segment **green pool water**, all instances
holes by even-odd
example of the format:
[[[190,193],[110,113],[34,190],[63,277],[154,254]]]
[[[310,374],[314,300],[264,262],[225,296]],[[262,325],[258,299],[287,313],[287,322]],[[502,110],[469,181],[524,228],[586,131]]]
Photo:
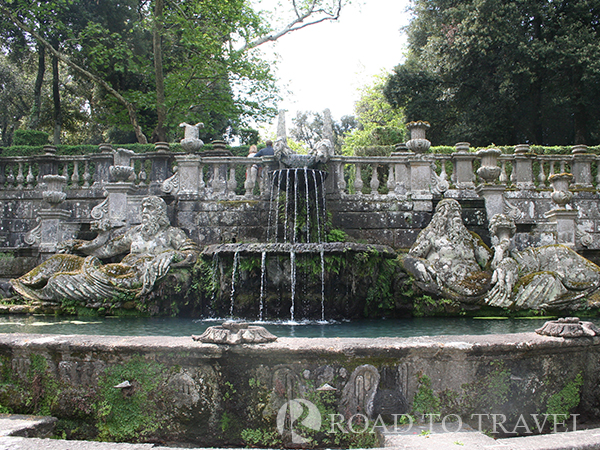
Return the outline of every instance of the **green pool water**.
[[[386,337],[406,337],[448,335],[476,335],[530,332],[542,326],[549,318],[535,319],[505,319],[487,318],[483,319],[465,318],[410,318],[406,319],[386,319],[320,323],[316,322],[255,322],[279,337],[359,337],[363,338]],[[76,334],[94,335],[143,336],[185,336],[201,334],[208,326],[219,325],[224,320],[199,320],[180,318],[128,318],[104,317],[82,318],[39,316],[18,316],[0,316],[0,333]],[[600,319],[591,319],[596,325],[600,325]]]

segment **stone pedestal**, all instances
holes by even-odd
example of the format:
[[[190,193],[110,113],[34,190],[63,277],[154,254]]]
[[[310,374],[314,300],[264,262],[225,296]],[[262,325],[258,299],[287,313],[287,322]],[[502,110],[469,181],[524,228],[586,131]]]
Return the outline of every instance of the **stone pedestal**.
[[[468,152],[470,143],[457,143],[455,146],[458,152],[452,153],[452,159],[454,168],[453,175],[453,180],[457,189],[461,190],[465,189],[470,190],[475,190],[475,177],[473,167],[473,161],[477,158],[476,154]]]
[[[65,237],[63,234],[62,222],[70,218],[71,214],[69,211],[60,209],[51,208],[49,209],[43,209],[38,212],[38,216],[40,219],[39,249],[43,259],[55,253],[57,249],[57,244],[65,240],[65,238],[71,238],[74,236],[69,236]]]
[[[133,182],[120,182],[116,183],[109,183],[105,186],[105,190],[108,192],[108,216],[112,224],[116,224],[121,223],[130,226],[128,218],[129,217],[128,196],[132,195],[137,191]]]
[[[593,188],[591,169],[592,164],[596,159],[596,155],[587,153],[587,146],[583,145],[577,145],[572,148],[573,159],[571,165],[571,170],[574,180],[574,184],[575,188]]]
[[[409,159],[410,173],[410,185],[413,199],[416,194],[427,194],[431,193],[431,183],[432,175],[431,162],[426,160],[418,159]]]
[[[503,195],[507,187],[503,185],[483,184],[477,187],[476,190],[477,194],[485,199],[485,204],[488,220],[497,214],[504,214],[504,197]]]
[[[200,162],[201,158],[196,155],[184,155],[182,156],[176,156],[178,172],[178,177],[179,189],[177,195],[177,199],[193,200],[198,199],[199,195],[204,191],[204,182],[202,178],[202,167]]]
[[[573,247],[575,246],[578,212],[574,210],[559,209],[555,209],[547,212],[545,215],[550,221],[556,224],[557,243]]]
[[[533,162],[535,155],[531,153],[529,144],[520,144],[515,147],[515,152],[512,178],[514,183],[518,189],[527,190],[535,189],[533,170]]]

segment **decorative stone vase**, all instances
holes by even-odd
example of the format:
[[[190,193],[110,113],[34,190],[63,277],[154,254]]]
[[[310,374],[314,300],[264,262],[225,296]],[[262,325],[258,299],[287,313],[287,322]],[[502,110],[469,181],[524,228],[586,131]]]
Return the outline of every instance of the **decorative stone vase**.
[[[56,146],[50,145],[45,145],[44,147],[43,145],[43,150],[46,155],[52,155],[56,154],[57,148]]]
[[[111,175],[116,182],[127,182],[134,172],[134,168],[131,165],[131,158],[134,154],[134,152],[127,149],[119,148],[114,154],[114,165],[110,166],[109,171]]]
[[[409,130],[411,135],[411,139],[406,143],[407,148],[411,151],[418,153],[426,153],[429,149],[431,145],[430,141],[426,139],[426,131],[431,125],[427,122],[423,121],[417,121],[406,124],[407,129]]]
[[[552,186],[554,190],[551,195],[551,199],[562,209],[565,209],[565,207],[571,200],[573,196],[573,193],[569,192],[569,185],[573,178],[573,175],[569,173],[562,173],[558,174],[551,175],[548,179]]]
[[[514,151],[515,154],[520,155],[531,153],[530,145],[528,144],[519,144],[515,146]]]
[[[131,176],[134,172],[134,168],[130,166],[117,165],[109,166],[109,171],[111,175],[116,182],[124,182],[128,181]]]
[[[64,186],[66,186],[66,177],[58,175],[46,175],[42,178],[46,186],[46,190],[42,194],[43,199],[48,203],[49,203],[51,207],[55,207],[61,203],[66,199],[67,195],[63,190]]]
[[[188,153],[195,153],[199,151],[205,143],[202,140],[194,138],[185,138],[180,141],[181,147]]]
[[[476,153],[481,159],[481,167],[477,171],[477,175],[483,179],[485,183],[489,184],[497,180],[501,172],[501,168],[497,166],[497,159],[502,153],[499,149],[493,148],[486,149],[480,150]]]
[[[102,143],[100,144],[99,145],[99,149],[101,153],[113,153],[114,150],[113,149],[112,145],[109,143]]]

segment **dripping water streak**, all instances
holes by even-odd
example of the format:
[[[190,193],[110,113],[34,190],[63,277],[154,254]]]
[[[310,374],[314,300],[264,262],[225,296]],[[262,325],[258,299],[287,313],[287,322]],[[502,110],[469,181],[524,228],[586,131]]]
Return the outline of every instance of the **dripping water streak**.
[[[209,307],[211,308],[215,304],[215,300],[218,287],[220,284],[217,279],[217,275],[219,260],[218,252],[215,252],[213,256],[212,266],[211,271],[211,289],[212,293],[211,300]]]
[[[319,173],[321,182],[320,185],[320,195],[322,203],[321,207],[322,219],[321,224],[322,222],[322,225],[323,229],[327,220],[326,205],[326,199],[324,185],[324,174],[321,170]],[[317,188],[317,193],[314,195],[318,195],[319,190]]]
[[[291,305],[290,309],[291,321],[294,322],[295,297],[296,285],[296,271],[295,252],[292,250],[290,253],[291,278]]]
[[[310,244],[310,217],[309,188],[307,168],[304,168],[305,192],[306,190],[306,218],[305,222],[306,230],[306,242]]]
[[[325,300],[325,273],[324,252],[323,245],[321,245],[320,248],[321,273],[321,321],[325,322],[325,304],[324,306]]]
[[[261,255],[261,281],[260,294],[259,317],[259,321],[263,321],[264,296],[265,281],[266,273],[266,251],[263,251]]]
[[[278,241],[279,219],[279,204],[281,192],[281,186],[280,188],[281,178],[281,174],[280,170],[277,174],[277,184],[276,203],[275,212],[274,210],[275,218],[275,231],[274,229],[275,236],[273,242],[277,243]]]
[[[230,311],[229,316],[233,316],[234,305],[235,291],[235,281],[237,272],[237,268],[239,264],[239,251],[236,251],[234,254],[233,266],[232,271],[231,288],[230,307]]]
[[[294,172],[294,225],[292,239],[292,243],[296,243],[297,228],[298,212],[298,169],[295,169]]]
[[[287,237],[288,229],[288,209],[289,201],[290,179],[290,172],[288,169],[286,172],[286,188],[285,209],[285,214],[284,235],[284,241],[282,241],[288,243],[288,235]]]
[[[314,185],[315,201],[316,211],[315,211],[317,231],[317,241],[318,243],[322,243],[321,232],[320,217],[319,206],[319,201],[318,188],[315,171],[312,171],[313,185]]]
[[[269,205],[268,223],[267,230],[267,242],[271,241],[272,237],[271,238],[272,230],[271,232],[272,213],[274,203],[273,201],[273,197],[275,190],[273,186],[271,186],[271,189]],[[278,174],[277,172],[273,172],[273,181],[274,183],[276,177]],[[276,232],[276,228],[277,224],[275,224],[275,234]],[[276,233],[275,235],[275,242],[276,240]]]

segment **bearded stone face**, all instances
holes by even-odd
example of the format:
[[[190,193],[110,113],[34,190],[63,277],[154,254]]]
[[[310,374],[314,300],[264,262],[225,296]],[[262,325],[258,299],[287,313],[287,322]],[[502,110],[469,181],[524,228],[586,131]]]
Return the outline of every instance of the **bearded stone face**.
[[[140,228],[143,234],[147,237],[151,237],[155,235],[164,227],[168,226],[170,223],[166,213],[166,205],[163,200],[158,197],[147,197],[142,202],[141,224]]]

